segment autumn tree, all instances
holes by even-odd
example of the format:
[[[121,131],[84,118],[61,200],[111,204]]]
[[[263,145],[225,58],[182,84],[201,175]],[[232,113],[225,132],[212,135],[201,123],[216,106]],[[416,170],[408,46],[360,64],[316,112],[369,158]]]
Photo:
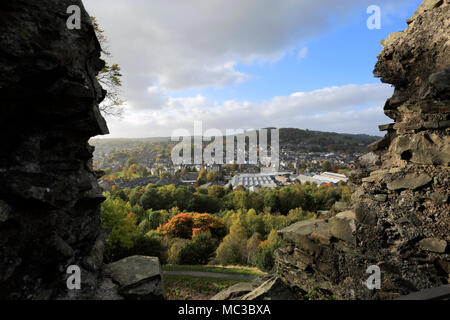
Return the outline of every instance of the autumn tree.
[[[120,66],[114,63],[110,64],[111,63],[107,60],[113,58],[107,47],[107,42],[108,42],[103,29],[101,29],[95,17],[91,16],[91,20],[93,24],[95,32],[99,41],[105,61],[105,66],[99,73],[97,77],[98,81],[107,92],[104,100],[99,107],[101,112],[105,116],[121,117],[123,113],[123,106],[125,101],[119,97],[121,93],[120,88],[122,85],[121,79],[122,75]]]

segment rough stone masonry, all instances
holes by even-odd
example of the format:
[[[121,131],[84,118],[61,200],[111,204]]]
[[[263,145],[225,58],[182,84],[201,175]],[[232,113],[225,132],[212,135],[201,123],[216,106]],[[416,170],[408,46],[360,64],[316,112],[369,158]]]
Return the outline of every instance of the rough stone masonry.
[[[450,283],[450,222],[449,187],[450,137],[450,0],[425,0],[408,22],[406,31],[391,33],[382,43],[383,48],[373,73],[384,82],[395,86],[394,94],[386,103],[384,109],[386,115],[395,121],[379,128],[387,132],[384,138],[368,147],[372,152],[360,158],[359,168],[352,173],[351,179],[353,208],[326,220],[300,222],[278,232],[290,245],[275,252],[278,275],[290,286],[302,292],[310,292],[317,289],[341,299],[390,299],[425,288],[430,288]],[[371,291],[364,283],[369,276],[366,271],[371,264],[381,268],[381,289]]]
[[[104,236],[100,230],[99,205],[104,199],[99,188],[92,166],[92,147],[87,143],[90,137],[108,133],[108,128],[99,111],[98,104],[104,99],[104,92],[95,77],[105,64],[100,58],[100,47],[90,20],[80,0],[9,0],[0,2],[0,299],[44,299],[55,298],[67,291],[65,284],[67,266],[73,264],[81,266],[84,279],[94,277],[102,262],[102,242]],[[69,5],[78,5],[82,10],[81,30],[68,30],[66,23],[68,16],[66,12]],[[84,282],[85,288],[84,293],[89,294],[89,283]]]

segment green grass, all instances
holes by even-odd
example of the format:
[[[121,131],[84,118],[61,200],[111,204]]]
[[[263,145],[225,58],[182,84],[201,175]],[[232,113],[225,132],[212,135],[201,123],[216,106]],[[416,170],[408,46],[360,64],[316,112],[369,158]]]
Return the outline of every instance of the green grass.
[[[244,281],[240,280],[221,279],[211,278],[206,278],[189,276],[173,275],[164,275],[164,283],[166,298],[168,300],[207,300],[221,291],[235,284]]]
[[[244,267],[236,266],[219,266],[197,265],[164,265],[162,267],[163,271],[189,271],[206,272],[210,272],[226,274],[232,274],[249,275],[258,276],[265,275],[265,273],[255,268]]]

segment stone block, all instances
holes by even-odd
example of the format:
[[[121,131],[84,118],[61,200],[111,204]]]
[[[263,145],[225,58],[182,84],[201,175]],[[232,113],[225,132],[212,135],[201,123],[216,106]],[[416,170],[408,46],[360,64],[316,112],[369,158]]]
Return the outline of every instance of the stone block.
[[[158,257],[136,256],[131,256],[110,264],[105,267],[105,273],[116,283],[120,285],[119,293],[127,299],[134,300],[155,300],[164,299],[164,292],[161,269]]]
[[[448,243],[444,240],[433,238],[427,238],[420,241],[419,242],[419,247],[424,250],[427,251],[439,253],[444,253],[446,249]]]
[[[356,244],[356,239],[354,233],[356,230],[356,215],[354,211],[346,211],[341,213],[340,213],[334,217],[329,220],[330,230],[331,235],[336,238],[347,242],[352,244]]]

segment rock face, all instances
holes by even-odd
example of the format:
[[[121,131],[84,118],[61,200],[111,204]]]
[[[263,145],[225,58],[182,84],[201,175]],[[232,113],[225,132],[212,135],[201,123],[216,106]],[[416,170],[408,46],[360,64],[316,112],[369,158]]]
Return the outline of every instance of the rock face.
[[[383,48],[373,73],[384,82],[395,85],[395,91],[384,107],[385,114],[395,121],[391,124],[380,126],[380,130],[387,131],[386,137],[368,147],[372,151],[359,160],[359,168],[351,174],[353,210],[342,212],[330,219],[313,222],[302,222],[280,231],[280,236],[291,245],[276,251],[276,262],[278,273],[285,282],[301,291],[310,292],[316,287],[341,299],[390,299],[426,288],[437,287],[449,283],[450,261],[449,246],[450,236],[449,173],[450,151],[450,29],[450,0],[426,0],[408,22],[408,29],[392,34],[382,43]],[[373,264],[381,269],[381,289],[368,289],[365,283],[371,274],[365,272]]]
[[[13,299],[44,299],[62,297],[67,293],[66,282],[66,268],[70,265],[78,265],[82,270],[82,282],[85,286],[83,291],[88,295],[90,285],[96,284],[95,275],[102,262],[104,235],[100,229],[99,204],[104,200],[92,168],[93,147],[88,144],[89,137],[109,133],[105,121],[100,114],[98,104],[104,99],[104,92],[95,77],[105,64],[100,58],[100,47],[90,20],[80,0],[10,0],[0,2],[0,223],[0,298]],[[67,9],[71,4],[81,7],[81,30],[69,30],[65,24],[68,18]]]

